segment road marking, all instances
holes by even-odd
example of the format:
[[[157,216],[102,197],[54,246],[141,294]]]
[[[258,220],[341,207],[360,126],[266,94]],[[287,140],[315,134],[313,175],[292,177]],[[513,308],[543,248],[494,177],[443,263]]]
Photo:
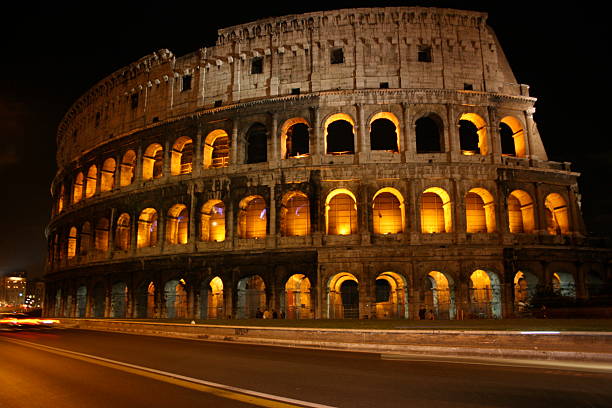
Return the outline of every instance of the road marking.
[[[336,408],[331,406],[308,402],[231,386],[190,377],[168,372],[140,366],[96,356],[48,346],[26,341],[3,337],[5,341],[67,357],[149,378],[198,391],[208,393],[223,398],[235,400],[257,406],[273,408],[293,408],[300,407],[323,408]]]

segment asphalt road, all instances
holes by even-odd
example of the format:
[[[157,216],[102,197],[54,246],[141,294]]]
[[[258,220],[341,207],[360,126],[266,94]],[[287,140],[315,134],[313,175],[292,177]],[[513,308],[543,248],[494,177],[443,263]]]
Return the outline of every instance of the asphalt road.
[[[610,407],[612,399],[612,370],[592,370],[508,366],[501,362],[391,356],[376,354],[282,348],[73,330],[47,330],[43,331],[0,332],[0,408],[46,407],[112,407],[241,407],[254,406],[285,407],[294,406],[329,407]]]

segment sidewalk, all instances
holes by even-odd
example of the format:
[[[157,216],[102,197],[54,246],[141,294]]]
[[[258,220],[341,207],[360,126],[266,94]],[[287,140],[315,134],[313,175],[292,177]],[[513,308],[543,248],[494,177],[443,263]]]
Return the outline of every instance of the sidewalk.
[[[281,346],[382,353],[399,353],[429,355],[513,358],[540,360],[607,362],[612,364],[612,331],[509,330],[491,330],[422,328],[418,329],[381,329],[254,326],[245,321],[246,325],[229,325],[229,323],[244,323],[227,321],[222,324],[191,324],[166,322],[162,320],[147,321],[94,319],[61,319],[64,327],[145,335],[163,336],[215,341]],[[279,325],[289,321],[275,321]]]

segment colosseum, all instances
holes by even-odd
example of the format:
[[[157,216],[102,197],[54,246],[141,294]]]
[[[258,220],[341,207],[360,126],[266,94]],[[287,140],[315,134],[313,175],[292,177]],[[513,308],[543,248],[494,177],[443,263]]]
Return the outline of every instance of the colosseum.
[[[527,85],[518,84],[485,13],[435,8],[397,7],[348,9],[275,17],[218,30],[216,45],[178,57],[166,48],[152,53],[104,78],[75,102],[60,123],[57,136],[57,173],[51,188],[55,204],[47,231],[48,243],[46,314],[71,317],[245,319],[267,310],[287,319],[418,319],[421,309],[431,310],[438,319],[501,318],[516,316],[533,295],[543,291],[574,299],[590,299],[610,277],[609,252],[593,245],[583,226],[576,174],[567,163],[549,161],[533,117],[535,100]]]

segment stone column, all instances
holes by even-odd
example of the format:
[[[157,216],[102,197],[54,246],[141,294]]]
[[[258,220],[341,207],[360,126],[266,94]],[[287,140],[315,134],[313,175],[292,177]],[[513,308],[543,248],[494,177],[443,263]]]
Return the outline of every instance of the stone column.
[[[366,129],[367,127],[365,122],[363,104],[356,104],[357,118],[357,122],[356,127],[357,135],[356,151],[361,162],[366,159],[366,152],[369,151],[367,140]]]
[[[136,155],[137,155],[135,162],[134,171],[135,172],[134,177],[134,182],[140,184],[142,181],[143,156],[143,151],[142,146],[143,145],[139,144]]]
[[[194,146],[195,154],[193,158],[192,165],[192,173],[194,178],[200,177],[202,175],[203,167],[203,152],[202,147],[203,143],[202,138],[202,125],[198,124],[197,132],[196,134]]]
[[[278,131],[278,115],[275,111],[271,115],[271,137],[272,153],[269,162],[270,168],[275,168],[279,166],[278,162],[280,158],[280,151]]]
[[[229,166],[236,166],[239,164],[238,161],[238,125],[237,120],[234,120],[233,123],[231,139],[230,160]]]
[[[402,110],[402,130],[403,134],[402,141],[403,145],[399,148],[404,151],[404,156],[406,161],[413,161],[416,153],[416,143],[414,129],[410,122],[410,111],[409,104],[405,102],[401,102]]]
[[[320,125],[320,112],[318,107],[312,107],[311,110],[311,116],[312,120],[311,127],[309,130],[311,140],[310,141],[311,152],[311,156],[314,156],[313,164],[317,164],[321,162],[320,157],[324,152],[322,151],[324,144],[321,138]]]
[[[163,161],[163,171],[162,178],[166,179],[170,177],[171,175],[171,158],[172,156],[170,151],[171,147],[170,141],[167,139],[169,135],[165,135],[166,139],[164,142]]]

